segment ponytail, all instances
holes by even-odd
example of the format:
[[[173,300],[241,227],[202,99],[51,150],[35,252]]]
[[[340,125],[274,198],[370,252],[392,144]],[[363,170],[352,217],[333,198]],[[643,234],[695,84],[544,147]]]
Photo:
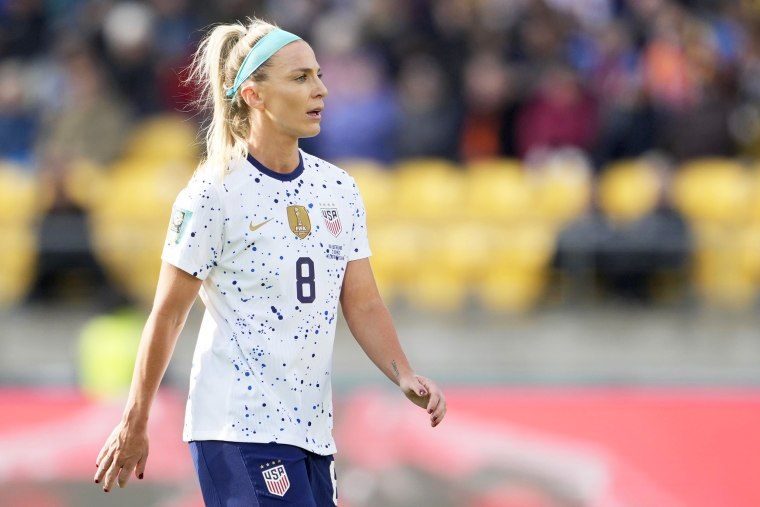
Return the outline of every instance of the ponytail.
[[[199,85],[200,92],[197,104],[201,110],[210,110],[211,116],[205,129],[206,153],[199,166],[199,170],[212,172],[220,176],[224,174],[231,159],[246,156],[250,125],[248,106],[238,93],[231,97],[226,96],[227,90],[231,88],[238,70],[247,54],[259,39],[276,27],[271,24],[253,17],[247,26],[239,23],[217,25],[207,33],[199,45],[189,69],[188,81]],[[262,81],[266,79],[266,63],[250,77],[255,81]]]

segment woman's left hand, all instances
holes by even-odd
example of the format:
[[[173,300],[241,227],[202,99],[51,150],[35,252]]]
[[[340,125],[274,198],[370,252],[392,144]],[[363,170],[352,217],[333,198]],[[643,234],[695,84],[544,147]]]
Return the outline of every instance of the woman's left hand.
[[[446,402],[444,394],[434,381],[423,376],[419,375],[413,375],[400,380],[399,386],[409,400],[427,411],[430,416],[431,426],[436,427],[443,419],[447,410]]]

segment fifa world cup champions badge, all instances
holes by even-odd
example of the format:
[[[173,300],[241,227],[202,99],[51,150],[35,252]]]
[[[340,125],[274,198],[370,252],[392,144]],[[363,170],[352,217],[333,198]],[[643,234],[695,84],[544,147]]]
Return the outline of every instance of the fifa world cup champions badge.
[[[287,211],[289,225],[292,231],[298,238],[303,239],[308,236],[311,231],[311,224],[308,212],[304,206],[296,205],[292,206],[288,206]]]

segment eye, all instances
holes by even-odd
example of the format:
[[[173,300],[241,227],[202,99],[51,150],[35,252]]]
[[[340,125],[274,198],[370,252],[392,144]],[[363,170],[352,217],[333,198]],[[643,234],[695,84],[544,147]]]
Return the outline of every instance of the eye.
[[[321,72],[317,74],[317,77],[321,80],[323,76],[323,75]]]
[[[304,74],[302,74],[295,78],[296,81],[302,82],[306,81],[307,76]]]

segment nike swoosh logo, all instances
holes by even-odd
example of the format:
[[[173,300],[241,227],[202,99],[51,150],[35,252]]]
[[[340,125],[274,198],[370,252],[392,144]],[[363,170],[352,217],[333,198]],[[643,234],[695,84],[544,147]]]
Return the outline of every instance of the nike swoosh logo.
[[[273,219],[270,219],[272,218],[269,219],[256,225],[253,225],[253,223],[249,224],[249,229],[251,232],[255,231],[266,224]]]

